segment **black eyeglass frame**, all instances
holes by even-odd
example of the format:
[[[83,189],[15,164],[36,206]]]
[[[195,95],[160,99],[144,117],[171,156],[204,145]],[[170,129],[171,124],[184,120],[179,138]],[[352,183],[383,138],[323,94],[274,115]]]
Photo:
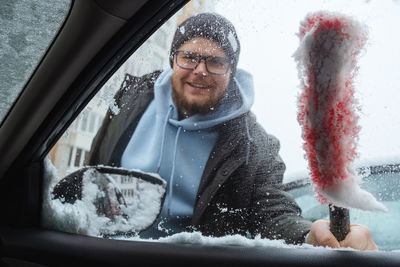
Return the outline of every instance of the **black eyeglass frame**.
[[[211,73],[209,74],[219,75],[223,75],[227,73],[230,68],[231,64],[232,64],[232,60],[228,58],[215,56],[204,56],[197,53],[191,51],[181,50],[175,50],[174,53],[176,65],[180,67],[180,68],[190,70],[195,70],[201,62],[201,60],[205,59],[204,60],[207,72]],[[194,67],[184,67],[178,64],[178,58],[177,54],[180,52],[196,56],[199,59],[197,63]],[[228,64],[224,73],[216,73],[209,70],[208,67],[207,62],[208,58],[220,59]]]

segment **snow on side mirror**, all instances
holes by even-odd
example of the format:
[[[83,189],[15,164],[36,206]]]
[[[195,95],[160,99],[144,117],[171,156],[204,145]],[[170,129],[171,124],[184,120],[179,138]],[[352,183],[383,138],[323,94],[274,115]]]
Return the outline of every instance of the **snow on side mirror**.
[[[48,175],[51,170],[47,167],[47,188],[43,205],[42,224],[49,228],[68,232],[107,237],[119,235],[134,235],[150,227],[155,221],[160,213],[165,198],[166,182],[156,174],[152,174],[119,168],[97,166],[79,169],[60,180],[54,181],[55,175]]]

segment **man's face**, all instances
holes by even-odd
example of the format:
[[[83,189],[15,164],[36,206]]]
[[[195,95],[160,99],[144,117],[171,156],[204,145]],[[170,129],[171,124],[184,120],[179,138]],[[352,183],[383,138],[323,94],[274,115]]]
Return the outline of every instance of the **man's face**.
[[[173,72],[171,80],[172,84],[172,96],[182,118],[188,117],[195,114],[206,114],[218,108],[219,101],[226,91],[230,80],[230,74],[231,68],[223,75],[212,74],[207,71],[204,60],[201,60],[198,66],[193,70],[184,69],[176,65],[176,58],[174,58],[173,65]],[[214,56],[227,58],[225,52],[219,47],[218,43],[215,42],[206,38],[198,37],[185,42],[179,49],[191,52],[194,52],[203,56]]]

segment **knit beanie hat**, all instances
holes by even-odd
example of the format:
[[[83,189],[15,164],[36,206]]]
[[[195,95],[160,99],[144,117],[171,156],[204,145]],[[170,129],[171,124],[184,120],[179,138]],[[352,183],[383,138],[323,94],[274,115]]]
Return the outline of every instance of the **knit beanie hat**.
[[[235,74],[240,52],[240,44],[233,24],[224,17],[215,13],[201,13],[187,19],[179,25],[176,31],[172,42],[170,54],[170,65],[173,66],[173,59],[175,51],[179,49],[179,47],[189,40],[196,37],[204,37],[209,39],[218,43],[225,53],[231,60],[232,78]]]

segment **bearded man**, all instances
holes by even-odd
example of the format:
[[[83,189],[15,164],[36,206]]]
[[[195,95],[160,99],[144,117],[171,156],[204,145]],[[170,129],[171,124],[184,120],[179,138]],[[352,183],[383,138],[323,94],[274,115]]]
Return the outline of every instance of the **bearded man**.
[[[101,164],[158,173],[168,184],[165,202],[158,221],[149,229],[141,233],[142,237],[158,237],[184,231],[200,231],[205,235],[219,236],[237,234],[252,238],[258,235],[265,238],[282,239],[289,243],[299,244],[308,240],[310,244],[339,247],[339,243],[330,232],[326,221],[318,221],[313,224],[301,217],[301,211],[292,197],[281,189],[285,165],[279,155],[279,141],[273,136],[266,133],[250,110],[254,97],[252,76],[247,72],[237,68],[240,51],[240,44],[234,26],[222,16],[212,13],[203,13],[189,18],[177,28],[172,42],[170,54],[170,68],[162,72],[157,71],[141,77],[134,77],[128,74],[115,98],[121,112],[115,116],[107,115],[93,143],[89,165]],[[377,248],[366,229],[362,228],[360,236],[369,244],[368,250]]]

